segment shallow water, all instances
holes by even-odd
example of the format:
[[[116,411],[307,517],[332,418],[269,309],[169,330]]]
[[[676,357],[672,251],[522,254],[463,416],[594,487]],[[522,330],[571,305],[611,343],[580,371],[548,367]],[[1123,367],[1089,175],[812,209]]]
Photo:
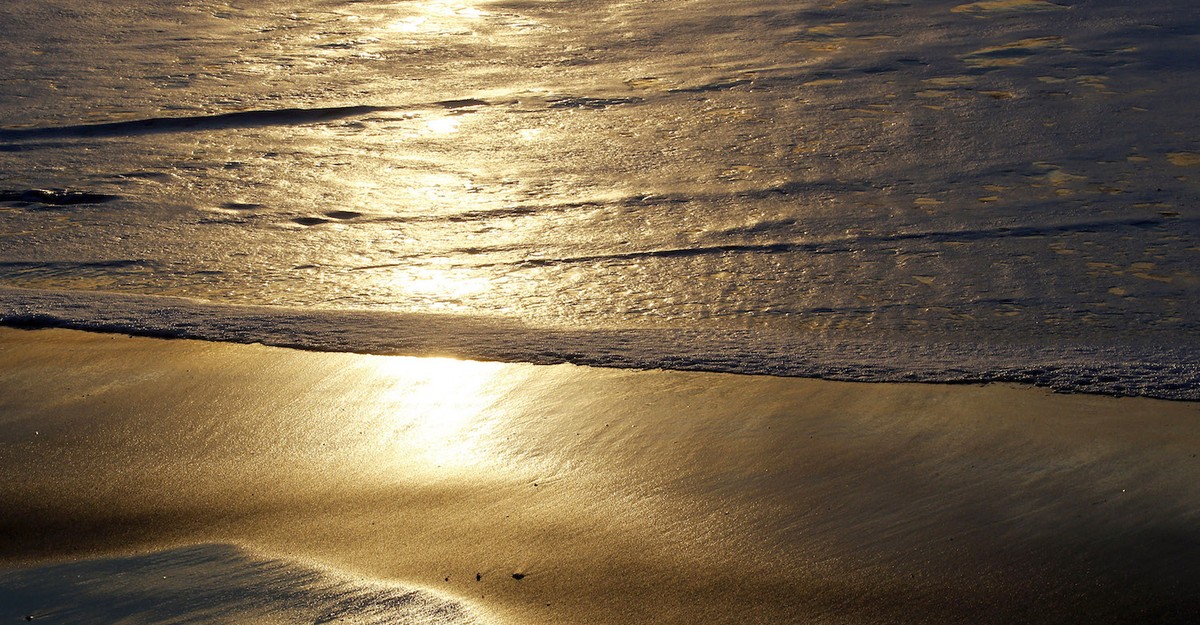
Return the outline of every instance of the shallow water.
[[[0,286],[41,291],[0,290],[0,313],[8,322],[54,324],[363,351],[420,351],[387,333],[421,333],[429,321],[394,314],[433,313],[488,331],[496,350],[471,341],[453,353],[517,360],[546,360],[872,379],[1029,380],[1063,389],[1200,398],[1200,283],[1194,270],[1200,246],[1200,133],[1192,109],[1199,87],[1200,11],[1185,2],[1112,0],[794,1],[681,0],[676,2],[368,1],[124,3],[11,0],[0,15]],[[374,329],[349,345],[310,338],[349,326]],[[79,292],[188,297],[211,304],[87,297]],[[374,317],[328,315],[300,322],[310,310],[373,311]],[[560,341],[541,329],[566,326],[582,334]],[[443,345],[462,338],[447,330],[426,340]],[[226,305],[271,305],[283,310],[237,309]],[[185,318],[163,321],[166,308]]]
[[[171,623],[177,625],[208,623],[250,623],[262,625],[309,622],[315,625],[348,621],[358,625],[383,625],[396,622],[478,625],[489,621],[470,605],[427,590],[352,578],[333,570],[251,554],[232,544],[203,544],[135,556],[104,558],[0,571],[0,593],[6,597],[0,611],[7,622],[44,621],[56,623]]]

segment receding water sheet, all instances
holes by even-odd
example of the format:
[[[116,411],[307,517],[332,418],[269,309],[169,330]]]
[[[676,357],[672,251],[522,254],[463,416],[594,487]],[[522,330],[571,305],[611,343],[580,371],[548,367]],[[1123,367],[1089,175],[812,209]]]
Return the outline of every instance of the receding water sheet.
[[[481,625],[488,622],[466,605],[424,590],[380,583],[357,582],[339,573],[283,560],[252,555],[232,545],[207,544],[136,556],[106,558],[0,571],[0,593],[5,599],[0,615],[7,623],[26,621],[89,624],[134,623],[214,624],[235,623],[355,623],[359,625],[381,625],[404,622],[434,625]]]

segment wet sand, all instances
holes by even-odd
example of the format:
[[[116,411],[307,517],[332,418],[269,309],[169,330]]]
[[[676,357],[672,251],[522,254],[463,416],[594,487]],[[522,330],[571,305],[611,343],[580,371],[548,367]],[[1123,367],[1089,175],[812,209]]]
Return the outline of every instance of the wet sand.
[[[277,348],[44,330],[0,329],[0,617],[0,621],[130,622],[384,622],[417,604],[416,622],[583,623],[1105,623],[1191,622],[1200,604],[1200,404],[1057,394],[1025,387],[870,384],[664,371],[631,371],[304,352]],[[178,600],[192,591],[208,601]]]

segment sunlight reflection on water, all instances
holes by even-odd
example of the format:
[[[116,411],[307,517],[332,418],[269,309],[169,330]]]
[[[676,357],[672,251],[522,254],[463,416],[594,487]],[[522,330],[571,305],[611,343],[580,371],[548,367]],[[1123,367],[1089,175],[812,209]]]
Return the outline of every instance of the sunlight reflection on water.
[[[1186,33],[1192,14],[1160,0],[1131,9],[1108,1],[1070,8],[1037,0],[800,3],[784,1],[534,2],[448,0],[171,5],[162,0],[139,2],[121,22],[106,21],[107,3],[74,0],[81,17],[44,19],[33,0],[9,0],[26,21],[0,24],[0,79],[5,84],[0,171],[5,174],[0,285],[181,295],[225,303],[510,317],[538,325],[610,328],[664,324],[715,332],[758,328],[803,339],[817,332],[849,332],[882,341],[917,335],[984,343],[1057,337],[1108,344],[1151,328],[1166,338],[1196,334],[1199,179],[1190,111],[1196,68],[1185,62],[1186,38],[1149,36],[1150,28]],[[118,199],[93,205],[20,205],[31,189],[72,188]],[[116,34],[102,40],[76,28],[90,18]],[[1148,29],[1117,28],[1126,19]]]
[[[467,3],[457,2],[431,1],[433,2],[407,2],[400,5],[405,10],[416,10],[416,14],[399,19],[389,23],[386,28],[393,32],[409,34],[464,35],[475,34],[470,26],[471,22],[489,14],[484,11]]]

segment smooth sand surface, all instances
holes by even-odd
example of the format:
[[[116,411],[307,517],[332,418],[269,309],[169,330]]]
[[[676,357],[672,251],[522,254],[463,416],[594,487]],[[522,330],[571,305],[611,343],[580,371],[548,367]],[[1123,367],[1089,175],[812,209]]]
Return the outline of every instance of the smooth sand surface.
[[[205,588],[204,612],[177,622],[300,623],[273,610],[250,610],[253,596],[311,604],[302,622],[385,622],[399,590],[378,591],[381,604],[347,603],[345,587],[414,589],[436,607],[443,599],[481,620],[503,623],[968,623],[1193,622],[1200,605],[1200,404],[1057,394],[1020,387],[860,384],[719,374],[590,369],[303,352],[276,348],[41,330],[0,330],[0,568],[0,621],[116,622],[127,605],[139,615],[123,622],[163,622],[146,605],[185,614],[196,601],[175,606],[162,597]],[[188,583],[139,592],[174,571]],[[326,594],[294,595],[297,584]],[[428,622],[454,620],[435,609]],[[332,613],[320,601],[342,602]]]

